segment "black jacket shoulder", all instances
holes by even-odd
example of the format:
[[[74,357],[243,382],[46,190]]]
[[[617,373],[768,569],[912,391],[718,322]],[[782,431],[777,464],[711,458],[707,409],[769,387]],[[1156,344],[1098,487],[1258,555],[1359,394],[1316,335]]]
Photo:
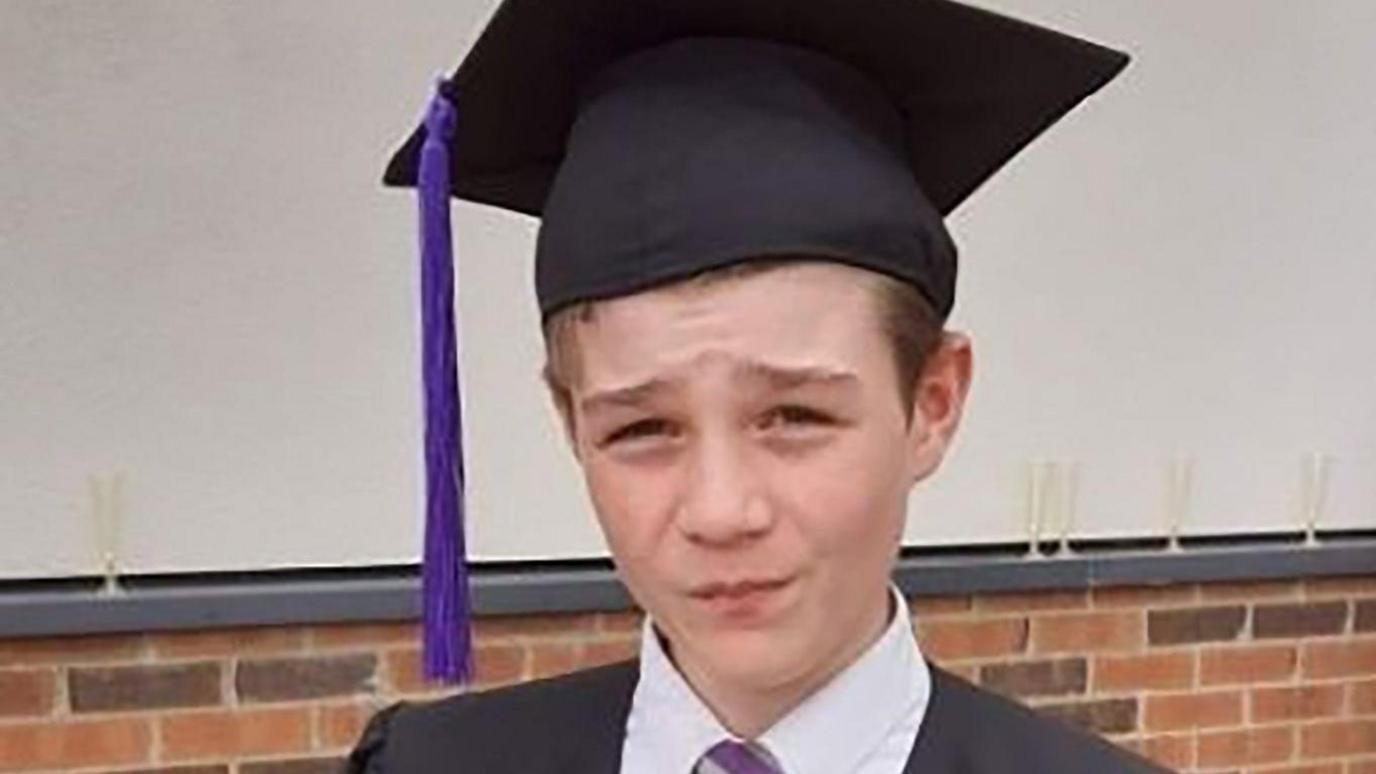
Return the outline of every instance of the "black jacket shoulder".
[[[907,772],[940,772],[944,774],[992,774],[996,772],[1017,772],[1021,774],[1161,774],[1168,771],[1060,720],[1043,715],[1009,699],[977,687],[956,676],[932,666],[933,688],[930,703],[911,756]]]
[[[615,771],[619,762],[625,722],[638,673],[638,662],[631,661],[483,692],[463,694],[424,704],[396,704],[378,713],[367,726],[346,765],[348,774],[495,774],[541,772],[568,774]]]

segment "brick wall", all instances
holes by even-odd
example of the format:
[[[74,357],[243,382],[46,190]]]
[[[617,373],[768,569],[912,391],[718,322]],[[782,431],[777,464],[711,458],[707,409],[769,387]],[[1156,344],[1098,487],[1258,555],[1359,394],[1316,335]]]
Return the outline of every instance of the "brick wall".
[[[923,647],[935,660],[994,689],[1023,699],[1185,771],[1330,774],[1376,774],[1376,580],[1376,576],[1319,581],[1177,586],[918,599],[913,604]],[[371,711],[397,698],[437,695],[417,674],[416,628],[411,625],[345,625],[0,641],[0,771],[175,772],[179,774],[308,774],[333,771]],[[636,649],[637,621],[631,613],[491,618],[478,623],[478,670],[481,685],[498,685],[626,657]]]

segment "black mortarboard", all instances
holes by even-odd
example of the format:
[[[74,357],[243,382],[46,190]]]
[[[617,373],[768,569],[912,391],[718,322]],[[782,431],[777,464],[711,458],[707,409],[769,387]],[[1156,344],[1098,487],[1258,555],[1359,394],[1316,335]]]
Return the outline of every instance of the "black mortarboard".
[[[873,269],[915,284],[944,320],[953,306],[957,251],[941,219],[1036,136],[1120,72],[1127,55],[1079,39],[947,0],[505,0],[452,79],[442,82],[426,123],[410,136],[386,168],[385,183],[432,190],[422,215],[431,263],[447,258],[444,194],[542,217],[536,253],[536,287],[543,316],[575,302],[613,297],[751,258],[808,255]],[[430,377],[445,356],[430,340],[450,324],[438,310],[451,296],[427,291],[427,426],[439,437],[459,432],[442,393],[451,389]],[[435,479],[461,463],[461,453],[432,458],[430,496],[435,500]],[[442,267],[428,269],[441,286],[453,281]],[[449,517],[431,507],[428,526]],[[436,659],[431,671],[453,673]]]

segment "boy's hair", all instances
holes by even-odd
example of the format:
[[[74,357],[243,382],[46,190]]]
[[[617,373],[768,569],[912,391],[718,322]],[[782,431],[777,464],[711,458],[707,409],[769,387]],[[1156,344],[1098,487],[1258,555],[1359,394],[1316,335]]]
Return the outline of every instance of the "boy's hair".
[[[870,291],[881,328],[889,342],[906,419],[910,421],[918,382],[929,358],[941,341],[944,328],[928,302],[913,284],[876,272],[861,269],[868,277]],[[571,420],[570,390],[568,386],[578,376],[580,365],[576,336],[577,325],[594,320],[597,301],[587,301],[571,305],[550,315],[542,326],[546,351],[546,361],[543,376],[561,412]],[[816,260],[807,258],[779,258],[747,261],[700,273],[675,283],[674,287],[699,288],[754,275],[785,266]]]

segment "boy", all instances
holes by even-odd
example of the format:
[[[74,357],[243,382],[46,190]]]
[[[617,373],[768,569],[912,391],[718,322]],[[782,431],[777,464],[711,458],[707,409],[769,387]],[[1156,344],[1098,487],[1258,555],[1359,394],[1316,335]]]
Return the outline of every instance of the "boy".
[[[970,340],[942,327],[954,301],[955,248],[941,218],[1035,135],[1118,72],[1127,60],[1117,52],[943,0],[507,1],[387,173],[393,184],[448,172],[442,192],[542,216],[535,271],[548,351],[546,377],[620,576],[647,615],[639,660],[522,686],[385,711],[374,720],[351,758],[351,770],[365,772],[621,772],[630,774],[898,774],[902,772],[1150,772],[1151,765],[962,681],[925,661],[914,638],[904,601],[890,583],[911,488],[936,470],[957,429],[973,371]]]

